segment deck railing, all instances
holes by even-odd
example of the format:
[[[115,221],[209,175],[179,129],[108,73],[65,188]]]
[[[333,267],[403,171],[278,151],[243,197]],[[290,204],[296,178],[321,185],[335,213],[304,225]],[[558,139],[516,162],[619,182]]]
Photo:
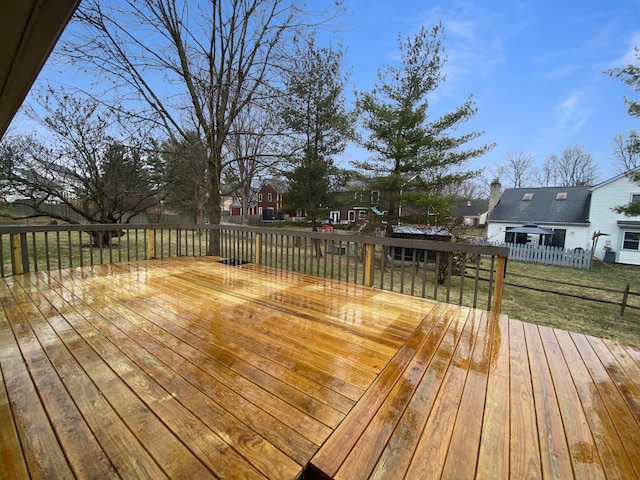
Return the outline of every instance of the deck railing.
[[[15,275],[32,271],[60,269],[129,261],[155,259],[177,256],[202,256],[208,254],[212,234],[219,238],[220,254],[230,266],[247,262],[300,272],[468,306],[500,311],[508,248],[421,240],[414,240],[230,225],[213,225],[119,224],[115,225],[75,225],[13,226],[0,228],[0,276]]]

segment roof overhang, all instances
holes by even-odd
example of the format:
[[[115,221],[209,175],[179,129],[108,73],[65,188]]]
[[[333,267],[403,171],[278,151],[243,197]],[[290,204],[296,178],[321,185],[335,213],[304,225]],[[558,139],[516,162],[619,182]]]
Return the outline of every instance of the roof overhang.
[[[0,138],[4,135],[13,117],[21,105],[65,27],[79,4],[81,0],[15,0],[0,2]]]

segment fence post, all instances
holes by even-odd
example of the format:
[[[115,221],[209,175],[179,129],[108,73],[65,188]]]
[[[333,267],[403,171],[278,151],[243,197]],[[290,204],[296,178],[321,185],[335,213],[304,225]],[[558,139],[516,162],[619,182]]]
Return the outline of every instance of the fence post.
[[[374,260],[375,256],[374,254],[375,250],[375,246],[372,244],[364,244],[364,284],[367,286],[373,286],[374,280]]]
[[[507,257],[497,256],[496,271],[496,277],[494,285],[494,291],[493,298],[492,311],[496,313],[501,313],[501,308],[502,296],[503,292],[504,278],[506,274],[506,267]]]
[[[628,298],[629,290],[630,290],[630,286],[631,285],[627,284],[623,294],[623,299],[622,299],[620,315],[623,315],[625,310]]]
[[[255,236],[255,263],[259,265],[262,264],[262,233],[256,233]]]
[[[155,257],[155,230],[150,228],[147,232],[147,243],[148,241],[147,250],[147,259],[154,259]]]

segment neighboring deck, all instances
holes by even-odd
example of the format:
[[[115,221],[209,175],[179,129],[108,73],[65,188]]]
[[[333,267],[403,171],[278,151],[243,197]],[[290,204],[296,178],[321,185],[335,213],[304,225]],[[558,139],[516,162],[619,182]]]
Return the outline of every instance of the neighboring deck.
[[[227,266],[203,257],[119,264],[10,277],[0,280],[0,478],[283,478],[307,477],[420,479],[443,478],[636,478],[640,476],[640,349],[507,319],[486,312],[255,265]]]

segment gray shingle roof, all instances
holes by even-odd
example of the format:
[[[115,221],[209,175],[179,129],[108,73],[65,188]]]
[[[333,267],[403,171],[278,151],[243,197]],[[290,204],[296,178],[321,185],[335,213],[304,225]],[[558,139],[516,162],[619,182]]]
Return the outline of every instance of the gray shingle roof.
[[[500,200],[487,219],[491,222],[503,222],[526,223],[531,222],[541,224],[584,224],[588,223],[590,196],[590,186],[575,186],[573,187],[554,187],[506,189],[502,194]],[[560,193],[566,193],[566,199],[562,200],[556,199]],[[530,200],[523,200],[527,194],[531,196]]]

